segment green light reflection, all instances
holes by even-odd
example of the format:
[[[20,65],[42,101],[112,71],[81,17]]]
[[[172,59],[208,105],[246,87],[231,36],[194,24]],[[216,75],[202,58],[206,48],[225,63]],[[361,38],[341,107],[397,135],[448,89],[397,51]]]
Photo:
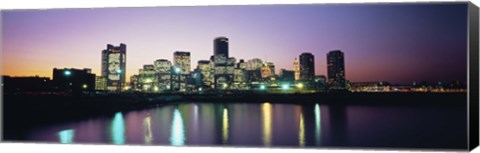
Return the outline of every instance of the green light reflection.
[[[185,133],[184,129],[183,120],[181,114],[181,112],[176,108],[173,115],[173,118],[171,130],[171,134],[170,141],[171,145],[178,146],[184,145],[185,143]]]
[[[121,112],[117,112],[114,117],[112,122],[111,129],[111,133],[112,139],[114,144],[124,144],[125,142],[125,124],[123,116]]]
[[[58,132],[57,136],[58,135],[60,143],[73,143],[74,137],[75,130],[71,129],[67,129],[69,130],[63,130],[59,132]]]

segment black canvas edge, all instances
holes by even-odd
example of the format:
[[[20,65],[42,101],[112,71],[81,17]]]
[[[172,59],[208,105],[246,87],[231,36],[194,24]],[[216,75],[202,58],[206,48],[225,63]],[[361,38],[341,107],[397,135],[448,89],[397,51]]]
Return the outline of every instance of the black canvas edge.
[[[2,86],[0,86],[0,123],[0,142],[4,142],[3,131],[4,122],[3,113],[5,112],[4,110],[3,103],[4,105],[3,95],[3,77],[0,77],[0,83]],[[4,10],[0,10],[0,50],[0,59],[3,59],[3,43],[2,45],[3,39],[3,27],[2,29],[3,22],[3,18],[2,18]],[[0,64],[0,72],[3,76],[3,66],[4,65]]]
[[[469,2],[468,7],[468,35],[467,33],[468,41],[468,69],[469,73],[468,77],[468,98],[467,102],[468,110],[468,130],[467,128],[468,136],[468,149],[471,151],[479,145],[479,10],[477,6],[471,2]]]

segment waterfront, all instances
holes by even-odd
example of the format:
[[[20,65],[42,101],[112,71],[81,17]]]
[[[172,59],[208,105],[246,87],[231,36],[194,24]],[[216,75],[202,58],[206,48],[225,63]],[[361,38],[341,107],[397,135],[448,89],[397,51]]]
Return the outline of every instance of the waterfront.
[[[228,103],[186,102],[177,102],[170,104],[151,108],[111,113],[107,115],[66,122],[57,123],[30,129],[25,133],[25,137],[12,141],[67,143],[131,144],[140,145],[213,146],[226,145],[230,146],[275,147],[343,147],[428,148],[461,149],[466,148],[466,108],[460,105],[444,106],[416,106],[406,105],[402,106],[382,105],[338,105],[317,103],[293,104],[281,104],[269,102],[255,103],[232,102]]]

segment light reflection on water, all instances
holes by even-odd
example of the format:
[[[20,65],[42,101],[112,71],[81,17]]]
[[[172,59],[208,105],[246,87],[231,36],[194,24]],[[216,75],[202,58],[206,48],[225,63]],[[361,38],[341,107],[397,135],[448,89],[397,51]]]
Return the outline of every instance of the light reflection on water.
[[[299,141],[299,145],[303,147],[304,145],[305,147],[305,131],[304,118],[302,113],[300,113],[299,131],[299,138],[298,136]]]
[[[147,144],[151,144],[153,140],[153,136],[151,126],[151,119],[150,115],[147,115],[144,120],[145,132],[145,143]]]
[[[228,115],[228,111],[225,107],[223,110],[223,116],[222,123],[223,121],[222,127],[223,133],[222,137],[223,141],[223,144],[226,144],[228,141],[228,136],[229,138],[228,134],[229,130]]]
[[[181,112],[177,109],[174,110],[172,125],[171,123],[171,134],[170,141],[171,145],[178,146],[184,145],[185,143],[185,134],[183,122],[182,116]]]
[[[72,143],[74,142],[75,130],[71,129],[66,129],[68,130],[63,130],[59,132],[58,131],[59,142],[62,143]]]
[[[321,144],[321,115],[320,108],[319,104],[315,104],[315,132],[316,144],[317,146]]]
[[[44,141],[66,143],[93,143],[126,144],[191,145],[205,145],[209,146],[226,144],[234,146],[335,146],[379,146],[378,144],[388,147],[397,145],[408,146],[433,146],[438,143],[444,146],[460,146],[465,137],[460,133],[466,133],[465,120],[461,117],[465,114],[461,109],[445,107],[438,108],[422,107],[396,107],[328,105],[312,104],[299,105],[291,104],[274,104],[266,102],[261,104],[245,103],[182,103],[144,110],[140,110],[123,113],[119,112],[109,117],[101,117],[43,128],[35,129],[30,132],[29,140],[40,142]],[[433,133],[427,137],[421,135],[427,131]],[[429,140],[421,142],[426,144],[417,144],[415,140]],[[457,126],[445,126],[446,122]],[[386,143],[385,140],[395,141],[395,143]]]
[[[270,103],[263,103],[262,105],[262,109],[263,127],[263,142],[265,146],[270,146],[271,144],[272,137],[271,132],[272,134],[272,107]]]
[[[125,142],[125,122],[123,116],[121,112],[117,112],[119,113],[116,113],[113,119],[111,127],[111,137],[113,141],[113,144],[124,144]]]

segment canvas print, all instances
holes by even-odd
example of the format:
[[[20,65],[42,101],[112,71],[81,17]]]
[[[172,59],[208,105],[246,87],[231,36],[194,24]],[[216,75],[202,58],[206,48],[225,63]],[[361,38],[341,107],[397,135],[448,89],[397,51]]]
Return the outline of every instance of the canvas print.
[[[468,150],[468,50],[469,28],[468,24],[469,2],[452,3],[332,4],[146,7],[118,8],[19,10],[1,10],[2,49],[3,141],[14,142],[87,144],[137,145],[308,148],[380,148]]]

